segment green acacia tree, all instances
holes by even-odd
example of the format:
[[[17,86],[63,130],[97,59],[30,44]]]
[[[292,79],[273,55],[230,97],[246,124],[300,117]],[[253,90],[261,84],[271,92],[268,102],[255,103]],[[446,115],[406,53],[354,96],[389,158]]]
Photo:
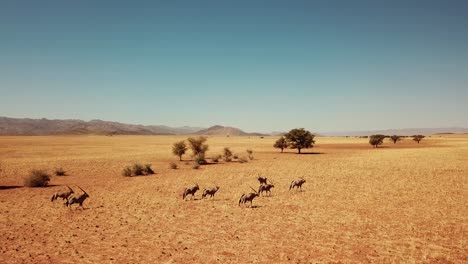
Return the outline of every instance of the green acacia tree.
[[[374,148],[378,148],[378,146],[383,144],[383,141],[385,137],[385,135],[377,134],[375,135],[371,135],[369,138],[369,144],[371,144]]]
[[[415,141],[419,144],[422,139],[426,137],[423,135],[414,135],[412,136],[414,141]]]
[[[315,144],[314,137],[316,136],[311,133],[311,132],[306,130],[303,128],[298,128],[290,130],[285,136],[284,136],[290,148],[298,150],[298,154],[301,154],[301,150],[313,147],[313,144]]]
[[[187,147],[185,143],[186,142],[182,140],[182,141],[174,143],[173,146],[172,151],[174,155],[178,156],[180,161],[182,161],[182,156],[186,153],[187,149]]]
[[[288,147],[288,143],[284,136],[283,136],[277,140],[273,146],[274,147],[280,149],[281,149],[281,153],[283,153],[283,150]]]

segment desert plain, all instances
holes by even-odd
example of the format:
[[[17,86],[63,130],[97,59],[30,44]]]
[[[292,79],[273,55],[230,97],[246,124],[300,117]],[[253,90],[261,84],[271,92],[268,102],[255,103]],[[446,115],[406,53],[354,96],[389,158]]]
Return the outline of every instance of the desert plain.
[[[188,137],[177,136],[0,136],[0,263],[468,263],[468,135],[444,135],[427,137],[419,144],[407,138],[395,144],[387,141],[376,150],[363,138],[316,137],[316,146],[300,155],[290,148],[283,153],[272,147],[277,137],[208,137],[208,157],[217,154],[226,146],[240,156],[246,156],[246,149],[253,150],[254,159],[246,163],[226,162],[201,166],[198,170],[192,169],[189,152],[180,162],[171,152],[172,143]],[[90,196],[84,203],[84,209],[66,208],[61,200],[51,203],[50,198],[54,192],[64,189],[66,184],[78,191],[81,186]],[[31,169],[44,169],[50,171],[63,166],[68,176],[53,176],[49,187],[41,188],[23,187],[23,180]],[[274,184],[271,197],[256,197],[251,208],[238,206],[239,197],[250,190],[250,186],[258,188],[257,175],[267,176]],[[183,201],[182,191],[197,182],[201,188],[219,185],[220,189],[213,199],[201,199],[201,189],[192,200]],[[156,174],[136,177],[122,177],[123,167],[136,163],[151,164]],[[288,191],[291,181],[301,177],[307,179],[302,191]],[[176,162],[180,167],[176,170],[169,168],[169,162]]]

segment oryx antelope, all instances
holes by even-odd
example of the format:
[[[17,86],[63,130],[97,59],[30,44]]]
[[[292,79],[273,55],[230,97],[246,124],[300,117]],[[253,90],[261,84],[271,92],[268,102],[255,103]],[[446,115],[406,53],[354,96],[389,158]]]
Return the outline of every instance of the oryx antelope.
[[[59,191],[53,194],[52,198],[51,196],[51,201],[55,201],[58,198],[62,198],[62,200],[66,200],[74,193],[73,189],[72,189],[67,185],[65,186],[69,189],[66,191]]]
[[[258,178],[257,178],[260,184],[267,184],[267,179],[268,181],[267,177],[258,176]]]
[[[191,198],[193,198],[195,193],[199,190],[199,186],[196,182],[195,185],[195,186],[189,188],[185,188],[184,190],[183,197],[184,201],[186,197],[190,194],[191,196]]]
[[[250,201],[250,207],[252,207],[252,202],[255,197],[259,196],[259,194],[256,190],[251,187],[250,188],[254,191],[253,193],[243,194],[240,198],[239,203],[239,207],[242,204],[246,205],[245,204],[245,203]]]
[[[271,195],[271,188],[272,188],[276,187],[272,184],[261,184],[259,187],[258,193],[263,195],[263,192],[265,192],[270,195]]]
[[[302,192],[302,184],[303,184],[307,181],[303,178],[298,179],[300,180],[293,181],[292,180],[289,190],[294,189],[295,186],[297,188],[295,189],[300,189]]]
[[[79,189],[83,192],[81,195],[77,196],[72,196],[67,200],[65,204],[67,207],[71,207],[72,204],[79,204],[80,207],[83,207],[83,201],[84,203],[85,199],[89,197],[89,196],[82,188],[78,186]]]
[[[206,197],[207,195],[211,195],[210,196],[212,199],[216,193],[219,189],[221,187],[217,186],[215,188],[207,189],[206,188],[203,190],[202,199]]]

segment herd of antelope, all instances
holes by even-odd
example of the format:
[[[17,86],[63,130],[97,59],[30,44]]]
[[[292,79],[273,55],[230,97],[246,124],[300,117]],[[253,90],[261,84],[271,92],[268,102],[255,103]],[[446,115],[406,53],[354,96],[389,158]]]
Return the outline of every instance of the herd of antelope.
[[[252,204],[255,197],[262,195],[263,196],[265,192],[267,196],[271,196],[271,189],[275,187],[272,181],[267,179],[266,177],[259,176],[257,179],[260,183],[258,191],[251,187],[253,192],[247,193],[242,194],[239,200],[239,207],[241,204],[246,205],[249,201],[252,208]],[[196,192],[201,188],[199,186],[196,182],[195,185],[186,189],[185,187],[182,197],[185,201],[190,194],[190,199],[193,199]],[[302,185],[307,181],[303,178],[299,178],[301,179],[292,181],[290,185],[289,190],[294,189],[302,191]],[[208,194],[212,199],[220,187],[216,186],[215,188],[206,188],[203,190],[202,199],[204,199]]]
[[[89,196],[81,187],[77,186],[83,193],[76,195],[73,189],[67,185],[65,186],[69,189],[65,191],[59,191],[53,194],[51,198],[52,202],[60,198],[66,202],[63,204],[70,208],[73,204],[78,204],[77,208],[79,207],[83,208],[83,203]],[[266,194],[266,195],[271,196],[271,189],[275,187],[272,181],[267,179],[266,177],[259,176],[257,179],[260,183],[258,191],[250,187],[253,192],[247,193],[242,194],[239,200],[239,206],[242,204],[246,205],[249,201],[252,208],[252,203],[255,197]],[[185,201],[190,194],[190,198],[193,199],[196,192],[200,189],[199,185],[196,182],[195,185],[186,189],[185,187],[182,197]],[[212,199],[220,188],[217,184],[214,188],[204,188],[202,195],[202,200],[209,195]],[[292,181],[290,185],[289,190],[296,188],[296,190],[302,190],[302,185],[307,181],[303,178],[299,178],[301,179]]]

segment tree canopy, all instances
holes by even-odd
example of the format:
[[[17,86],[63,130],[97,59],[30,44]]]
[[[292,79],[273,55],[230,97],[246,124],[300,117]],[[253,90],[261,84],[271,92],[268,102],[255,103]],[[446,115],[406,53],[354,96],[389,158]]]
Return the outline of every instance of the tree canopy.
[[[297,149],[299,154],[301,153],[301,149],[314,147],[313,146],[314,143],[315,145],[314,137],[316,136],[311,133],[311,132],[306,130],[303,128],[298,128],[290,130],[285,136],[284,136],[288,143],[288,146],[293,149]]]

